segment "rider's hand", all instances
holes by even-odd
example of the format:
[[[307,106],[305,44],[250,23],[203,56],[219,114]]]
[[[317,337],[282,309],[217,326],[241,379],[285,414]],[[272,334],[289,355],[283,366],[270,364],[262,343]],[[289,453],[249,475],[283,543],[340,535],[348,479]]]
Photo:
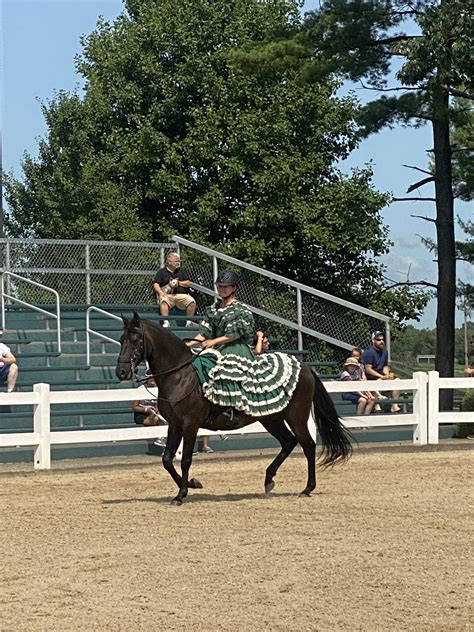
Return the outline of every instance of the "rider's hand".
[[[214,345],[214,341],[211,339],[206,340],[202,341],[202,347],[203,349],[207,349],[213,347]]]

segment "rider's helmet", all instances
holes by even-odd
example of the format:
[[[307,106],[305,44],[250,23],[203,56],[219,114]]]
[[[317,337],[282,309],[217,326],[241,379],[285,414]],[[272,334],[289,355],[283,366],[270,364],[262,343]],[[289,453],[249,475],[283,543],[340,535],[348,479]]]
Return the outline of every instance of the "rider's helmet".
[[[231,285],[238,286],[240,283],[240,278],[238,274],[234,271],[230,269],[224,269],[219,272],[216,280],[216,284],[227,285]]]

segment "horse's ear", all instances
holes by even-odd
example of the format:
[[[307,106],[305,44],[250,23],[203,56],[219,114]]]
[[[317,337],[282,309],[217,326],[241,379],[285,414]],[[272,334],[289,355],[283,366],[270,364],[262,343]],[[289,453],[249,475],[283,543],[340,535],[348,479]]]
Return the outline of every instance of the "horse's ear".
[[[124,327],[127,327],[129,323],[129,321],[126,317],[125,318],[123,314],[121,314],[122,322],[123,320]]]
[[[132,323],[135,327],[139,327],[140,325],[140,317],[138,313],[134,311],[133,316]]]

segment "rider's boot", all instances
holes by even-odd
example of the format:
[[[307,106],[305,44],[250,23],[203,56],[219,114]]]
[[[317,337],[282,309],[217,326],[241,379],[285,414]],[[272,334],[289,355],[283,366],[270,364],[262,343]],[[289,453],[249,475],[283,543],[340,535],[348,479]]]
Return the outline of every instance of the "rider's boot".
[[[230,408],[220,413],[214,418],[213,423],[217,425],[217,426],[221,423],[225,425],[226,429],[229,429],[242,427],[246,421],[246,414],[233,408]]]

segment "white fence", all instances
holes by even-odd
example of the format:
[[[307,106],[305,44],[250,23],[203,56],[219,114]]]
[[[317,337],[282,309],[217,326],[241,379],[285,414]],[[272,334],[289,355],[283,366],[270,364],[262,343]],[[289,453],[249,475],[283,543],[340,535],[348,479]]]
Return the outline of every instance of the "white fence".
[[[149,391],[143,387],[137,389],[73,391],[51,391],[48,384],[36,384],[30,393],[0,393],[0,405],[33,405],[33,432],[0,433],[0,448],[34,447],[34,469],[51,469],[51,447],[62,445],[110,443],[151,439],[166,436],[167,426],[111,428],[107,429],[50,430],[51,405],[111,402],[130,402],[137,399],[150,399]],[[474,412],[439,412],[439,389],[467,389],[474,386],[473,378],[440,378],[438,372],[428,372],[414,372],[413,379],[396,380],[396,389],[413,392],[413,412],[399,415],[382,414],[370,416],[344,416],[344,424],[349,428],[370,427],[368,428],[411,426],[413,430],[413,445],[424,445],[439,442],[439,423],[474,423]],[[354,391],[354,385],[346,382],[334,381],[324,383],[330,394]],[[266,432],[262,425],[257,422],[244,428],[225,433],[231,435],[246,435]],[[376,386],[379,391],[392,391],[395,383],[379,381]],[[373,382],[358,382],[359,389],[373,389]],[[220,435],[206,430],[200,430],[199,435]],[[314,435],[314,422],[311,422],[312,430]]]

